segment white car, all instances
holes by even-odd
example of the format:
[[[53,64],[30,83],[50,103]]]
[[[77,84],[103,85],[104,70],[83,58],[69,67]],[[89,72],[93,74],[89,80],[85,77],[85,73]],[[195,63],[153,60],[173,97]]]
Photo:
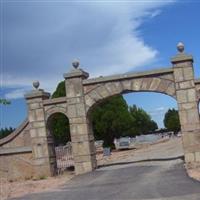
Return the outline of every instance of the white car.
[[[129,137],[122,137],[118,139],[117,139],[114,141],[116,149],[118,150],[123,149],[129,149],[131,144],[131,138]]]

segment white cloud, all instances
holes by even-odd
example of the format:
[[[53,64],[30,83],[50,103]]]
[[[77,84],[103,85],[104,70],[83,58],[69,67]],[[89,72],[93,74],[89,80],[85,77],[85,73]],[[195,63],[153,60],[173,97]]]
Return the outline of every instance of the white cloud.
[[[148,112],[150,115],[158,118],[162,116],[163,118],[163,116],[167,111],[169,108],[170,107],[157,107],[159,108],[155,108],[155,109]]]
[[[156,10],[156,11],[151,13],[151,17],[153,18],[161,14],[161,10]]]
[[[159,107],[154,110],[159,111],[163,111],[167,109],[164,107]]]
[[[169,108],[161,107],[157,107],[159,108],[155,108],[155,109],[148,112],[152,117],[158,117],[156,118],[162,117],[163,117],[163,116],[167,110]]]
[[[156,2],[148,2],[144,3],[134,2],[120,2],[113,4],[104,2],[82,3],[78,2],[72,3],[64,3],[64,6],[51,6],[50,4],[45,7],[38,3],[37,6],[29,6],[32,4],[20,4],[16,7],[10,3],[6,13],[5,30],[6,36],[4,44],[5,66],[3,66],[3,87],[9,87],[20,88],[30,86],[33,80],[40,80],[41,87],[52,92],[55,88],[57,83],[64,78],[61,75],[69,70],[70,63],[73,58],[79,57],[83,69],[89,72],[91,76],[109,75],[117,73],[123,73],[145,65],[147,63],[151,63],[156,60],[158,51],[149,46],[140,35],[140,27],[144,20],[150,20],[160,14],[162,7],[170,3]],[[14,98],[21,97],[20,93],[24,89],[18,89],[6,95]]]
[[[14,99],[23,98],[25,93],[29,90],[28,89],[22,88],[21,89],[17,89],[13,90],[12,91],[5,94],[5,98],[8,99]]]

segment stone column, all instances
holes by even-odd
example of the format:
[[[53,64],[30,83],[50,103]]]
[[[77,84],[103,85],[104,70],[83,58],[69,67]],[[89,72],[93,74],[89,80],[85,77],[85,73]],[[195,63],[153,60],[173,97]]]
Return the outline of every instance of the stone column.
[[[75,164],[75,170],[76,174],[82,174],[91,171],[96,168],[96,155],[94,145],[94,138],[93,134],[91,134],[89,125],[86,113],[85,103],[82,80],[88,78],[89,74],[85,72],[81,69],[78,69],[80,63],[76,61],[72,63],[74,68],[69,73],[65,74],[64,73],[66,91],[67,103],[68,107],[67,110],[67,114],[69,119],[73,153]]]
[[[27,101],[28,109],[28,118],[30,125],[30,134],[33,153],[32,152],[33,158],[33,176],[37,178],[44,176],[50,176],[54,175],[56,167],[56,164],[55,155],[53,151],[53,142],[47,135],[45,116],[43,105],[43,100],[48,99],[50,95],[49,93],[43,92],[45,91],[40,89],[36,89],[26,94],[25,97]],[[33,83],[38,86],[35,88],[39,87],[39,82],[36,83]]]
[[[193,61],[193,57],[184,53],[184,45],[180,42],[177,47],[179,52],[175,57],[173,57],[171,61],[173,65],[174,73],[174,77],[176,88],[176,94],[178,106],[182,134],[183,144],[185,157],[185,161],[188,165],[189,163],[194,164],[200,162],[200,125],[197,96],[194,82]]]

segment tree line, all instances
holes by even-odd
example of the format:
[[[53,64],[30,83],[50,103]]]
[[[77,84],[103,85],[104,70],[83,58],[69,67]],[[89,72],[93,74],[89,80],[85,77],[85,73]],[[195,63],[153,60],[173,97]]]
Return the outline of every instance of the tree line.
[[[0,139],[1,139],[7,136],[15,130],[15,129],[11,127],[7,128],[8,127],[4,128],[1,128],[0,131]]]
[[[1,128],[0,131],[0,139],[1,139],[7,136],[15,130],[15,129],[11,127],[7,128],[8,127],[4,128]],[[5,99],[1,98],[0,99],[0,106],[1,104],[4,105],[9,105],[10,103],[11,102]]]
[[[150,115],[141,108],[139,108],[135,105],[129,107],[123,97],[121,96],[116,96],[112,97],[99,105],[91,112],[91,119],[93,127],[93,131],[95,139],[104,141],[103,146],[113,146],[114,138],[119,138],[123,136],[128,136],[132,137],[143,134],[147,134],[157,129],[158,127],[155,121],[152,120]]]
[[[0,98],[0,104],[7,105],[11,104],[9,103],[11,102],[6,99]]]

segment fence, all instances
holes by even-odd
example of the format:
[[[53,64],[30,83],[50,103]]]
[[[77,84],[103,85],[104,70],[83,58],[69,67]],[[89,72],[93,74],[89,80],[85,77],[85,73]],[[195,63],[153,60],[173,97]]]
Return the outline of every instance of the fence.
[[[57,166],[58,173],[62,172],[68,168],[71,167],[75,166],[74,165],[74,161],[72,153],[72,148],[71,143],[66,144],[68,145],[55,147],[56,158]]]

